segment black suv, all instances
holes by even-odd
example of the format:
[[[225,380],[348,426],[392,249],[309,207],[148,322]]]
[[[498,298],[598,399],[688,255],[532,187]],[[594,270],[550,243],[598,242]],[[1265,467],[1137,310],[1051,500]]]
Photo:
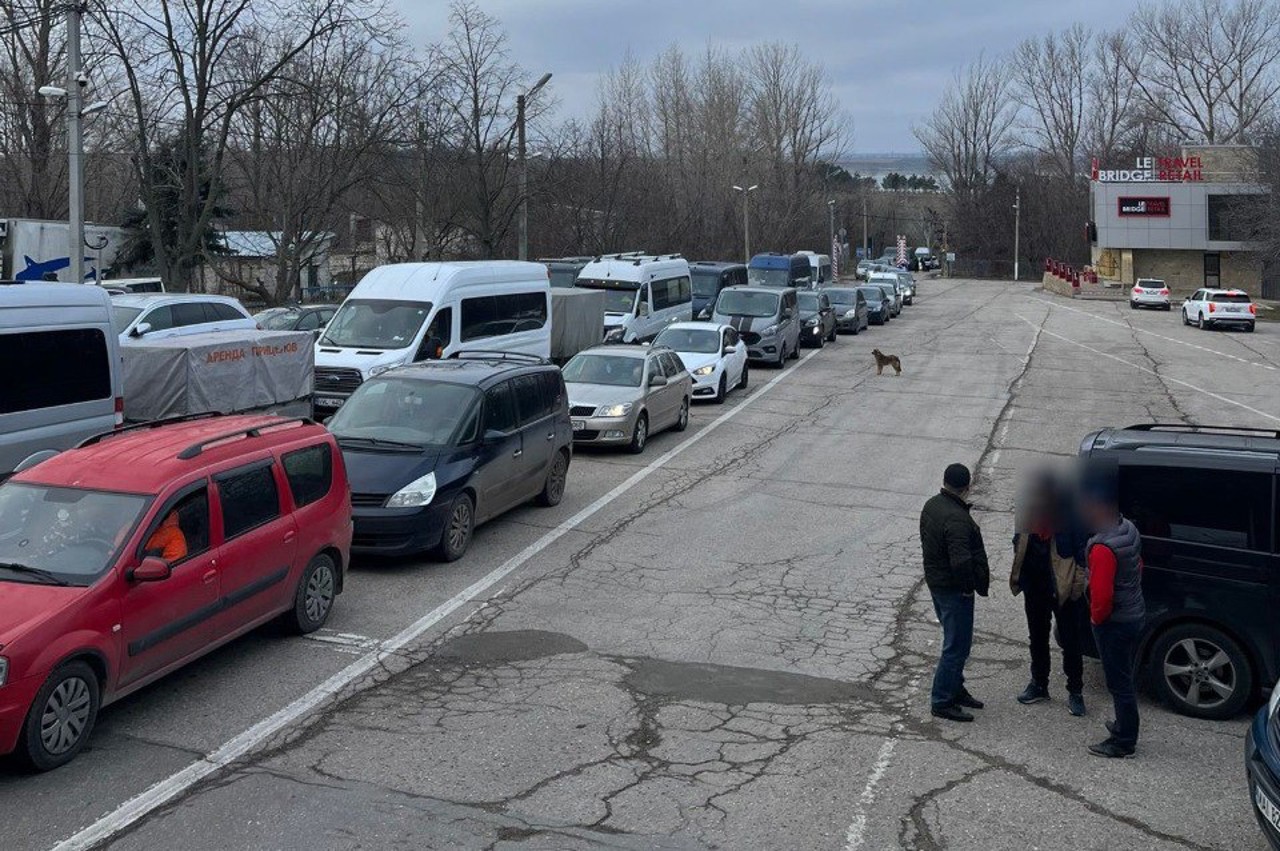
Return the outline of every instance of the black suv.
[[[1205,718],[1226,718],[1236,715],[1253,695],[1275,682],[1280,673],[1280,549],[1278,538],[1277,474],[1280,470],[1280,431],[1241,428],[1150,424],[1093,432],[1083,440],[1080,451],[1084,458],[1117,464],[1121,510],[1141,531],[1147,620],[1140,646],[1139,663],[1147,669],[1149,681],[1165,702],[1180,713]]]
[[[327,424],[341,447],[351,487],[354,525],[352,552],[401,555],[431,550],[442,560],[455,561],[466,552],[475,526],[532,499],[545,506],[556,506],[563,497],[572,451],[573,436],[565,386],[559,369],[539,357],[509,353],[467,352],[446,361],[428,361],[390,370],[363,383]]]

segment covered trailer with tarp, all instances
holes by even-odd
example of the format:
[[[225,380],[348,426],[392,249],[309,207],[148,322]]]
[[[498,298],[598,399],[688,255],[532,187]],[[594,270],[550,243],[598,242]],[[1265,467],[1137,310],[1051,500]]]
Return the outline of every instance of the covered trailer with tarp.
[[[573,288],[551,288],[551,295],[551,357],[554,362],[562,364],[579,352],[601,342],[606,302],[605,291]]]
[[[250,330],[207,333],[139,342],[121,348],[123,364],[124,416],[127,421],[143,421],[208,412],[231,413],[265,411],[309,416],[314,372],[314,342],[312,333]]]

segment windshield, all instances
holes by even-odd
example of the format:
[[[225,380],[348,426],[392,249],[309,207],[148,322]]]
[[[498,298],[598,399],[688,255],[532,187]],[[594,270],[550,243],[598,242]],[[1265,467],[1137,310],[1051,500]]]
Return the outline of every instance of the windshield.
[[[856,295],[854,290],[828,290],[827,292],[830,301],[834,304],[844,305],[856,303]]]
[[[602,354],[584,354],[577,355],[568,362],[563,369],[563,377],[566,382],[619,386],[640,387],[642,382],[644,361],[639,357],[617,356]]]
[[[720,335],[718,331],[702,329],[692,329],[668,328],[660,333],[654,341],[653,346],[666,346],[678,352],[697,353],[715,353],[719,351],[720,345]]]
[[[863,292],[865,299],[872,303],[878,304],[887,297],[885,291],[877,287],[859,288]]]
[[[810,292],[802,292],[798,294],[798,301],[799,307],[802,311],[811,313],[820,311],[820,304],[818,294]]]
[[[578,270],[573,268],[560,269],[550,268],[549,275],[550,286],[554,288],[571,288],[575,286]]]
[[[717,314],[750,317],[769,317],[777,314],[780,297],[772,293],[726,290],[721,293],[716,308]]]
[[[792,284],[790,269],[770,269],[748,268],[748,281],[749,285],[762,286],[786,287]]]
[[[369,349],[402,349],[412,344],[431,310],[430,302],[419,302],[376,300],[348,300],[341,307],[328,326],[320,342],[343,347]]]
[[[620,285],[614,282],[590,280],[579,280],[576,285],[580,288],[605,291],[606,295],[605,300],[605,311],[611,313],[634,313],[639,285],[631,284]]]
[[[721,275],[719,271],[691,269],[691,283],[693,296],[713,297],[717,294]]]
[[[277,308],[264,311],[255,317],[257,324],[262,328],[268,330],[289,330],[293,328],[300,316],[299,312],[281,308]]]
[[[113,306],[111,310],[113,326],[117,332],[122,332],[142,313],[142,309],[138,308],[119,306]]]
[[[328,423],[329,430],[341,441],[346,438],[359,438],[397,442],[427,447],[453,445],[460,428],[469,423],[481,397],[480,391],[471,386],[400,378],[373,379],[363,384],[338,411]]]
[[[29,574],[2,565],[13,564],[48,572],[69,583],[86,585],[108,568],[150,501],[146,496],[10,482],[0,486],[0,581],[41,581]]]

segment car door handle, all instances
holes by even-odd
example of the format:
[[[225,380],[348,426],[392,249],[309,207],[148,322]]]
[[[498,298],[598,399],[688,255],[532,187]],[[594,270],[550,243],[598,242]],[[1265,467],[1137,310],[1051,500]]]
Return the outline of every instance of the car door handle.
[[[553,441],[557,434],[553,431],[546,435],[546,439],[549,441]]]
[[[202,581],[205,584],[212,584],[216,579],[218,574],[215,569],[210,569],[203,574]]]
[[[291,543],[295,541],[297,536],[296,531],[290,530],[285,534],[284,539],[284,543]]]
[[[518,449],[513,452],[513,457],[520,457],[524,454],[522,449]]]

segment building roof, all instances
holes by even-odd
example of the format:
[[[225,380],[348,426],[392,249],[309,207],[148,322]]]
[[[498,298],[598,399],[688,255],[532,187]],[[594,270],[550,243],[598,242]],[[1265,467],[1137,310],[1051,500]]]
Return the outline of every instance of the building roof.
[[[241,257],[263,258],[276,256],[279,246],[284,238],[283,231],[255,231],[225,230],[220,233],[228,254]],[[313,243],[312,251],[322,248],[336,238],[332,232],[307,232],[302,237],[307,241]]]

